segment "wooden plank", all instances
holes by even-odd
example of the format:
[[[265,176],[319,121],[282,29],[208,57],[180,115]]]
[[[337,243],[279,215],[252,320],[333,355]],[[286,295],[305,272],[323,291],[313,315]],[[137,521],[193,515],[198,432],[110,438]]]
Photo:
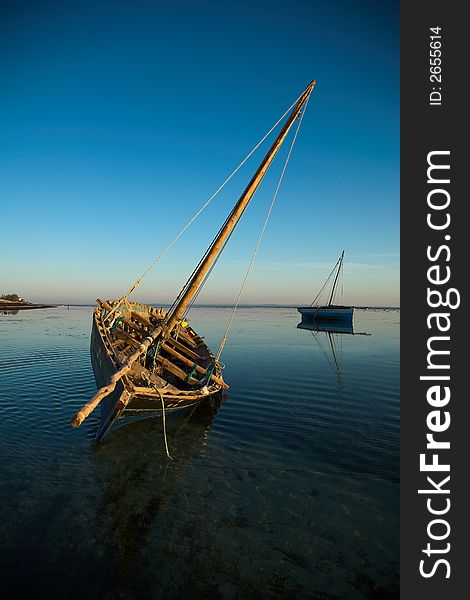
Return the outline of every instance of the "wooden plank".
[[[139,322],[146,327],[151,329],[152,331],[155,327],[149,319],[138,312],[133,310],[132,309],[130,315],[131,313],[132,318]]]
[[[185,364],[192,367],[196,361],[201,360],[201,357],[176,340],[172,338],[162,344],[162,348],[167,352]],[[131,345],[137,349],[140,345],[140,341],[135,339],[121,328],[119,328],[118,337],[122,337]],[[213,374],[212,374],[209,380],[213,381],[219,385],[224,389],[229,389],[229,386],[220,378]],[[123,322],[130,326],[135,330],[142,335],[142,331],[140,328],[130,321],[129,317],[124,317]],[[187,374],[174,365],[173,366],[180,371],[178,372],[168,370],[185,381]],[[170,346],[170,343],[182,349],[182,351],[187,353],[192,358],[188,358]],[[207,372],[207,370],[199,365],[196,365],[196,371],[204,376]],[[111,306],[106,302],[102,300],[102,305],[107,309],[106,305]],[[190,382],[191,384],[193,379],[195,383],[199,383],[197,379],[191,378]],[[180,375],[184,373],[184,377]]]
[[[123,314],[119,317],[131,328],[138,333],[143,339],[148,333],[148,331],[144,329],[137,324],[132,321],[130,317]],[[106,301],[99,299],[97,301],[101,307],[109,311],[112,310],[112,306]],[[134,316],[135,316],[135,313],[130,313]],[[154,327],[151,325],[150,323],[150,327]]]
[[[148,327],[153,327],[149,320],[136,312],[131,312],[130,315],[122,315],[121,317],[124,323],[134,330],[139,335],[141,340],[146,336],[148,332],[132,321],[131,317]],[[188,364],[192,364],[197,361],[201,360],[201,356],[197,354],[180,342],[172,338],[169,338],[168,342],[165,342],[164,347],[169,341],[179,350],[188,356],[193,362]],[[135,347],[139,347],[134,344],[135,340],[124,331],[120,329],[124,334],[124,338]],[[99,304],[104,308],[108,310],[112,310],[112,306],[107,302],[102,300],[98,300]],[[184,332],[185,336],[189,337],[186,331]]]
[[[187,380],[188,374],[184,371],[175,365],[169,360],[165,358],[160,355],[156,355],[156,359],[162,366],[165,369],[176,376],[180,379],[192,385],[198,384],[200,382],[193,377]]]
[[[197,341],[182,327],[181,326],[176,330],[173,332],[177,331],[177,334],[179,338],[181,338],[194,349],[198,347],[199,345]]]
[[[194,361],[193,362],[185,357],[177,351],[170,347],[165,343],[161,345],[163,349],[185,364],[189,366],[193,367]],[[229,387],[223,380],[216,376],[217,375],[212,374],[210,379],[219,385],[224,389],[228,389]],[[199,365],[195,365],[195,370],[199,373],[204,375],[207,373],[207,369],[204,368]]]
[[[162,348],[167,352],[185,364],[192,367],[195,361],[192,361],[171,347],[166,342],[162,344]],[[119,329],[118,335],[131,345],[137,348],[140,346],[140,342],[123,330]],[[186,381],[187,373],[169,361],[167,362],[175,368],[172,371],[166,364],[165,366],[167,369],[181,379]],[[228,389],[229,387],[224,381],[212,373],[211,380],[218,384],[224,389]],[[207,370],[197,364],[196,371],[201,374],[206,374]],[[192,376],[188,383],[196,384],[200,382]],[[199,355],[196,359],[200,360]],[[159,359],[159,355],[157,355],[157,360]],[[163,362],[159,360],[158,362]]]
[[[170,338],[165,341],[165,345],[169,344],[171,343],[175,348],[183,353],[190,358],[195,362],[201,360],[202,357],[196,353],[192,350],[186,347],[185,345],[170,337]]]
[[[113,340],[112,344],[115,349],[118,350],[120,346],[124,347],[127,347],[127,344],[125,340],[123,339],[115,339],[117,340]]]
[[[159,399],[159,395],[158,394],[154,388],[138,386],[133,386],[133,393],[145,396],[150,396],[150,397]]]
[[[135,348],[136,348],[140,347],[141,343],[142,342],[134,338],[129,334],[126,332],[121,328],[119,328],[119,330],[115,332],[115,335],[119,338],[123,338],[127,343]]]
[[[124,333],[123,337],[135,348],[139,346],[142,340],[147,336],[149,332],[136,323],[132,321],[130,316],[121,315],[122,322],[124,323],[135,332],[138,334],[140,342],[135,346],[135,339],[124,331],[123,328],[119,328],[119,333]],[[111,310],[111,306],[108,302],[98,299],[98,302],[103,309]],[[134,318],[137,313],[132,312],[131,314]],[[144,319],[146,322],[151,323],[145,319]]]

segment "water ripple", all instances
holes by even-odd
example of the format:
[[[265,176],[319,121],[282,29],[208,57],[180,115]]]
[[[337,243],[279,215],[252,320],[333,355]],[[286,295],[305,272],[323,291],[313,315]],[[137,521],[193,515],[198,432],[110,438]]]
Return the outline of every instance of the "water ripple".
[[[192,416],[169,421],[168,441],[173,461],[166,459],[161,420],[138,421],[113,433],[99,447],[92,442],[100,419],[94,412],[77,431],[69,426],[70,417],[96,392],[89,356],[91,308],[45,310],[0,318],[0,436],[2,497],[6,498],[0,510],[0,545],[7,559],[2,568],[5,582],[15,573],[18,597],[33,597],[26,581],[35,580],[35,595],[55,597],[152,598],[187,596],[251,597],[346,598],[354,600],[396,591],[398,567],[399,382],[398,314],[358,313],[356,327],[371,332],[371,336],[345,336],[338,342],[341,372],[337,371],[324,339],[297,328],[295,309],[243,309],[224,353],[225,377],[231,388],[218,410],[206,402]],[[191,323],[216,347],[229,315],[228,309],[194,309]],[[28,564],[28,578],[20,572]]]

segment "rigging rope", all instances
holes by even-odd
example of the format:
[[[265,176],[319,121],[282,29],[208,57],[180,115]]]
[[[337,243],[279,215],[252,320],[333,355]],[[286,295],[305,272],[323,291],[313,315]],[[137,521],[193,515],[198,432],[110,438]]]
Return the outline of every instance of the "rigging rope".
[[[310,306],[314,306],[317,302],[328,283],[337,267],[339,262],[342,259],[338,259],[324,284],[312,302]]]
[[[131,287],[121,298],[108,314],[106,318],[110,318],[123,302],[127,302],[127,298],[134,292],[143,279],[163,256],[176,242],[197,218],[207,207],[215,197],[222,189],[233,177],[272,132],[292,109],[301,97],[301,94],[291,105],[271,128],[235,169],[188,222],[169,245],[161,252],[153,262]]]
[[[344,258],[341,262],[340,269],[338,273],[338,279],[341,283],[340,288],[336,287],[333,294],[332,302],[333,304],[337,304],[342,302],[343,290],[343,276],[344,262]],[[339,302],[337,302],[338,297],[339,298]]]
[[[200,294],[211,274],[224,250],[236,228],[241,218],[244,213],[244,210],[235,223],[227,238],[220,249],[216,257],[210,267],[204,278],[197,289],[190,302],[184,312],[181,318],[185,319]]]
[[[218,237],[222,229],[229,219],[231,215],[229,215],[226,220],[221,226],[218,232],[197,265],[196,266],[191,274],[188,278],[180,292],[167,312],[167,317],[168,319],[174,309],[182,295],[186,292],[192,280],[194,275],[201,265]],[[195,292],[195,296],[200,295],[199,294],[202,288],[205,284],[208,278],[220,256],[240,219],[239,217],[234,227],[230,232],[228,237],[219,251],[214,261],[211,265],[208,272]],[[191,299],[190,305],[194,304],[195,297]],[[186,309],[182,319],[187,314],[188,310]]]
[[[340,296],[340,303],[342,306],[343,302],[343,296],[344,290],[343,286],[344,280],[344,257],[342,262],[340,278],[341,279]]]
[[[169,459],[173,460],[169,452],[166,430],[166,424],[165,409],[163,396],[159,389],[155,387],[154,388],[160,397],[162,406],[162,412],[163,430],[163,434],[165,445],[166,453]]]
[[[268,222],[276,199],[296,140],[308,104],[309,98],[308,98],[302,110],[297,128],[290,147],[275,191],[257,242],[239,292],[236,302],[234,306],[226,329],[215,358],[214,362],[218,362],[224,348],[226,341],[243,293],[252,267],[266,228]]]

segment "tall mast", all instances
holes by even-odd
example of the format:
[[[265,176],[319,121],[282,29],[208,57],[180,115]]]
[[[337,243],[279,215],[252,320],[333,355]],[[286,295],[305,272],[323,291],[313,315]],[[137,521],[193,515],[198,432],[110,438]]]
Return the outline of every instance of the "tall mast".
[[[328,302],[328,306],[332,305],[332,300],[334,295],[335,289],[337,284],[340,271],[342,266],[344,255],[344,249],[339,260],[338,270],[337,270],[335,278],[330,295],[329,301]]]
[[[188,283],[184,292],[174,307],[168,318],[166,325],[166,334],[169,334],[190,302],[207,272],[233,229],[237,224],[239,219],[250,202],[259,185],[275,156],[291,128],[293,123],[299,116],[314,87],[316,82],[312,81],[306,88],[297,102],[284,126],[269,150],[247,186],[232,210],[217,236],[212,243],[204,258]]]

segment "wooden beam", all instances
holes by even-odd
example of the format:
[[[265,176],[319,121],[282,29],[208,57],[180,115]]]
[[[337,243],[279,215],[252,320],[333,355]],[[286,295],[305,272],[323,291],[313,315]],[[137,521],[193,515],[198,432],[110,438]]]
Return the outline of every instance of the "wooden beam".
[[[121,327],[117,333],[116,331],[116,335],[123,338],[130,345],[136,348],[140,347],[140,346],[142,342],[134,338],[129,334],[125,332]]]
[[[176,376],[180,379],[192,385],[198,384],[200,382],[193,377],[188,378],[188,374],[184,371],[175,365],[168,359],[165,358],[160,355],[156,355],[156,359],[162,366],[165,369]]]
[[[182,340],[193,348],[195,349],[199,347],[199,345],[197,341],[190,335],[186,328],[184,328],[180,326],[178,329],[176,327],[173,331],[173,333],[177,332],[177,337],[182,339]],[[171,335],[168,339],[174,339]]]
[[[167,352],[185,364],[192,367],[194,363],[172,348],[165,343],[163,343],[162,348]],[[216,376],[217,375],[212,374],[210,379],[219,385],[224,389],[229,389],[229,387],[223,380]],[[196,372],[203,374],[207,374],[207,369],[205,369],[199,365],[196,365],[195,368]]]
[[[140,342],[135,346],[136,340],[130,336],[120,327],[119,332],[125,334],[123,337],[131,343],[134,347],[138,347],[141,340],[149,333],[131,320],[132,317],[136,317],[136,313],[130,313],[130,315],[120,315],[124,323],[125,323],[140,336]],[[166,341],[172,343],[176,348],[191,358],[193,362],[201,360],[202,357],[180,342],[171,337]],[[107,301],[99,300],[100,305],[107,310],[111,310],[112,306]],[[152,324],[146,319],[139,315],[136,320],[148,326],[152,326]],[[186,331],[184,336],[188,336]]]
[[[140,313],[132,309],[130,313],[132,317],[133,318],[138,321],[143,325],[151,330],[155,327],[154,326],[148,318],[144,316]]]
[[[178,350],[179,350],[187,356],[192,359],[193,359],[193,362],[201,360],[202,357],[190,349],[185,346],[185,345],[170,337],[165,343],[165,345],[169,344],[170,343]]]
[[[155,326],[147,319],[139,315],[135,312],[131,311],[132,312],[120,314],[120,318],[134,330],[140,334],[142,338],[148,336],[148,331],[140,326],[131,319],[133,318],[140,323],[146,327],[151,329]],[[103,308],[109,311],[113,308],[111,304],[101,299],[97,299],[97,303]],[[118,315],[116,313],[116,318]]]

